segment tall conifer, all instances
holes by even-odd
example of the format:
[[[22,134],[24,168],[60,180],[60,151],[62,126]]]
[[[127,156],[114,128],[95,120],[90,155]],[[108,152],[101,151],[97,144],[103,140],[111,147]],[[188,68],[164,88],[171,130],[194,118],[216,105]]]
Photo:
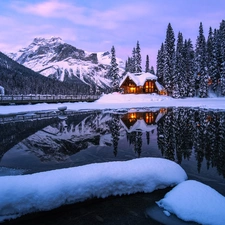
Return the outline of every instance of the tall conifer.
[[[164,72],[164,45],[162,42],[160,50],[158,51],[157,58],[157,63],[156,74],[158,78],[158,80],[163,86],[164,84],[164,78],[163,80]]]
[[[170,95],[171,95],[173,90],[173,86],[172,77],[174,73],[174,68],[175,50],[175,39],[174,32],[170,23],[169,22],[166,33],[166,38],[164,48],[164,65],[163,78],[165,87]]]
[[[199,81],[199,96],[204,98],[208,96],[208,76],[206,68],[206,43],[204,34],[203,30],[203,26],[201,22],[199,28],[199,36],[197,37],[195,53],[195,71],[196,69],[197,78]]]
[[[141,51],[139,41],[137,41],[136,50],[136,61],[135,59],[136,63],[136,71],[134,71],[138,73],[142,72],[142,68],[141,63],[142,62],[141,57]]]
[[[225,20],[222,20],[221,24],[220,22],[219,34],[220,32],[219,38],[220,36],[220,47],[221,57],[220,72],[220,76],[221,92],[222,96],[225,96]]]
[[[112,91],[115,92],[119,91],[119,70],[118,65],[116,61],[116,55],[114,46],[112,46],[111,51],[111,63],[110,74],[112,81]]]
[[[145,70],[146,74],[148,72],[150,72],[149,61],[149,56],[147,54],[146,59]]]

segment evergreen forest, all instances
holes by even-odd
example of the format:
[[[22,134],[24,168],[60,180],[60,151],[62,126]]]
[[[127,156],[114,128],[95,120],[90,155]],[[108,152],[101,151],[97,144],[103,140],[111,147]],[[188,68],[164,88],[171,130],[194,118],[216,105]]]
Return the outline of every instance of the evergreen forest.
[[[200,22],[198,38],[197,36],[195,47],[193,47],[192,41],[184,38],[181,32],[178,33],[177,40],[175,44],[175,37],[173,29],[170,23],[167,28],[165,41],[161,45],[160,49],[157,56],[157,69],[156,73],[160,82],[163,84],[170,96],[177,98],[198,96],[203,98],[208,97],[209,93],[213,93],[217,96],[225,96],[225,21],[223,20],[220,24],[219,29],[212,29],[210,26],[207,38],[205,37],[202,23]]]

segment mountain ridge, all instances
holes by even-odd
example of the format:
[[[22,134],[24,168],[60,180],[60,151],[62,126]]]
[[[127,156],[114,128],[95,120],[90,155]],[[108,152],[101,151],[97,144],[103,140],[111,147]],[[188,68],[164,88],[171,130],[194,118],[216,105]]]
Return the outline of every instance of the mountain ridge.
[[[72,81],[75,77],[84,83],[89,85],[94,93],[98,90],[105,91],[110,90],[111,86],[111,79],[108,73],[109,73],[111,58],[111,54],[109,51],[103,52],[89,52],[75,47],[65,42],[59,37],[52,37],[49,39],[38,37],[40,38],[34,38],[33,42],[26,47],[22,49],[15,53],[9,53],[8,56],[19,63],[47,77],[53,78],[62,81]],[[119,66],[119,73],[121,77],[123,73],[125,65],[124,61],[118,58],[117,57],[117,62]]]

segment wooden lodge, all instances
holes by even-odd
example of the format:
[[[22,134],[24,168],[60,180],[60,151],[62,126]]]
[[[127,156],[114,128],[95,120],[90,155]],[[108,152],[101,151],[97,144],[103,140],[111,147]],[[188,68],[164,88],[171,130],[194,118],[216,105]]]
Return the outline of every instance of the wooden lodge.
[[[120,83],[120,87],[123,91],[124,94],[143,94],[156,93],[162,95],[167,95],[167,93],[165,89],[163,87],[157,80],[157,76],[154,75],[150,73],[127,73],[126,75]]]

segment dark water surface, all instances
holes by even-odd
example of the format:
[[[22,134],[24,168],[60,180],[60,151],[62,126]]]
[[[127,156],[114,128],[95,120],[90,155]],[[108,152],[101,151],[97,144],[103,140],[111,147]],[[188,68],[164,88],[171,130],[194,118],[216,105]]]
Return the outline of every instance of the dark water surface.
[[[225,196],[225,112],[221,110],[207,110],[196,108],[159,108],[131,109],[127,111],[114,111],[110,110],[72,116],[39,120],[33,120],[0,124],[0,175],[21,173],[25,174],[83,165],[91,163],[128,160],[140,157],[158,157],[170,159],[178,163],[186,172],[189,178],[199,181],[210,186]],[[147,212],[149,207],[154,207],[155,202],[163,197],[168,190],[161,190],[148,194],[137,194],[129,196],[115,197],[104,199],[95,199],[70,206],[65,206],[50,212],[39,213],[26,216],[9,223],[16,224],[182,224],[182,222],[172,218],[170,222],[164,220],[157,222],[149,217]],[[160,220],[164,215],[159,215]],[[156,210],[153,214],[158,215]]]

